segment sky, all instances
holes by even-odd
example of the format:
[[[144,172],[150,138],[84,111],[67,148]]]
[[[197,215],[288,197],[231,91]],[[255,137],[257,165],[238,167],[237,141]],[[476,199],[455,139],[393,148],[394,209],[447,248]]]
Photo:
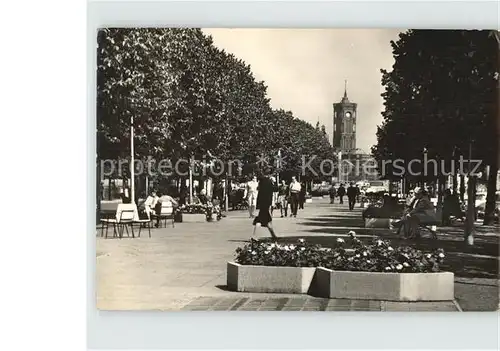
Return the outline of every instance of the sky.
[[[358,104],[356,146],[366,152],[370,152],[371,146],[376,143],[376,128],[382,121],[383,104],[380,68],[391,69],[394,62],[389,40],[396,40],[401,30],[363,29],[203,29],[205,33],[211,35],[216,46],[233,54],[250,65],[256,80],[265,82],[268,87],[268,94],[273,108],[292,111],[295,116],[316,125],[317,121],[325,125],[331,141],[333,130],[333,103],[340,102],[344,92],[345,80],[347,80],[347,93],[350,101]]]

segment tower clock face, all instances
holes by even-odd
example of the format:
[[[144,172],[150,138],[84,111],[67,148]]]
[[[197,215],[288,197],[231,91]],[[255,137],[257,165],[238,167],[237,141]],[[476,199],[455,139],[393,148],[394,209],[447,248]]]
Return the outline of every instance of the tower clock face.
[[[346,112],[345,115],[346,118],[350,118],[351,116],[351,112]]]

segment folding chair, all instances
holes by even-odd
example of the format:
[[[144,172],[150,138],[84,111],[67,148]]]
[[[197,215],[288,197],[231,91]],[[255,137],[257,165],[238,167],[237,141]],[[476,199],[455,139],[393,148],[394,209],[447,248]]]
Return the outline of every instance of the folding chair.
[[[152,219],[151,217],[150,210],[145,210],[147,217],[146,219],[139,219],[141,218],[134,219],[133,223],[135,224],[139,224],[139,228],[138,237],[140,237],[140,235],[142,227],[143,224],[147,224],[148,232],[149,232],[149,236],[151,239],[151,223]]]
[[[175,213],[173,205],[170,201],[166,201],[161,203],[161,210],[159,215],[155,213],[154,212],[152,217],[159,220],[161,224],[161,220],[165,220],[165,227],[167,227],[167,220],[171,220],[172,226],[173,227],[175,227]]]
[[[134,204],[119,204],[117,208],[115,218],[107,219],[100,219],[103,224],[102,231],[104,231],[104,224],[106,224],[106,231],[105,238],[107,238],[109,224],[113,224],[113,237],[117,237],[122,238],[124,229],[127,231],[127,235],[129,236],[127,225],[130,225],[132,233],[132,237],[134,238],[133,225],[133,221],[138,218],[137,209]]]

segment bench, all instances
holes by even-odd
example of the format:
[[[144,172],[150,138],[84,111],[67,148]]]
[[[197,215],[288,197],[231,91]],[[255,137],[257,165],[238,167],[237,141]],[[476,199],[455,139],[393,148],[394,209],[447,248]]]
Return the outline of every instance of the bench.
[[[419,237],[420,231],[422,229],[424,229],[430,232],[432,238],[437,240],[437,236],[436,229],[433,228],[441,225],[441,221],[435,220],[433,221],[419,222],[418,226],[419,230],[419,232],[415,233],[410,233],[410,235],[406,238],[412,238]],[[404,226],[402,221],[398,222],[396,226],[398,227],[397,235],[399,235],[401,230]]]

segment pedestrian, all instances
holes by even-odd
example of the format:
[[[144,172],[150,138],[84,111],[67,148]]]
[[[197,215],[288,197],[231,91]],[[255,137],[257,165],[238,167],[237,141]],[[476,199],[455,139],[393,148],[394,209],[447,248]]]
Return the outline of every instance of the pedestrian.
[[[358,184],[355,185],[356,189],[356,201],[359,202],[360,202],[360,199],[361,191],[358,185]]]
[[[289,186],[287,185],[285,180],[282,180],[282,182],[278,189],[278,201],[280,205],[280,208],[281,218],[286,217],[287,217],[288,207],[289,190]]]
[[[292,180],[290,184],[290,192],[291,212],[291,216],[296,217],[299,203],[299,199],[301,188],[301,184],[297,181],[295,177],[292,177]]]
[[[329,191],[330,199],[330,204],[334,204],[334,202],[336,194],[336,190],[334,186],[332,185]]]
[[[349,206],[349,210],[353,211],[356,201],[357,191],[355,185],[354,187],[354,183],[351,183],[349,187],[347,189],[347,194]]]
[[[346,192],[346,191],[343,184],[340,184],[340,185],[337,191],[337,194],[339,198],[339,203],[342,204],[343,204],[343,197],[345,196]]]
[[[124,180],[124,184],[121,192],[122,202],[122,203],[126,204],[130,204],[131,202],[131,192],[128,186],[128,182]]]
[[[299,193],[299,209],[304,209],[304,206],[306,194],[306,186],[305,182],[302,182],[301,187],[301,189]]]
[[[254,227],[253,234],[252,236],[254,237],[256,232],[257,224],[259,224],[263,227],[266,227],[274,240],[277,240],[272,224],[272,219],[271,210],[273,198],[274,189],[274,185],[270,177],[271,170],[268,168],[263,170],[263,175],[258,184],[258,192],[256,206],[259,211],[258,215],[254,219],[253,223]]]
[[[257,202],[258,192],[257,188],[258,188],[257,176],[253,176],[251,180],[246,184],[245,189],[244,198],[247,198],[248,208],[250,218],[255,218],[255,213]]]
[[[277,205],[278,201],[278,185],[276,182],[276,178],[272,176],[271,175],[270,179],[273,185],[273,193],[271,209],[271,217],[273,214],[274,210]]]

